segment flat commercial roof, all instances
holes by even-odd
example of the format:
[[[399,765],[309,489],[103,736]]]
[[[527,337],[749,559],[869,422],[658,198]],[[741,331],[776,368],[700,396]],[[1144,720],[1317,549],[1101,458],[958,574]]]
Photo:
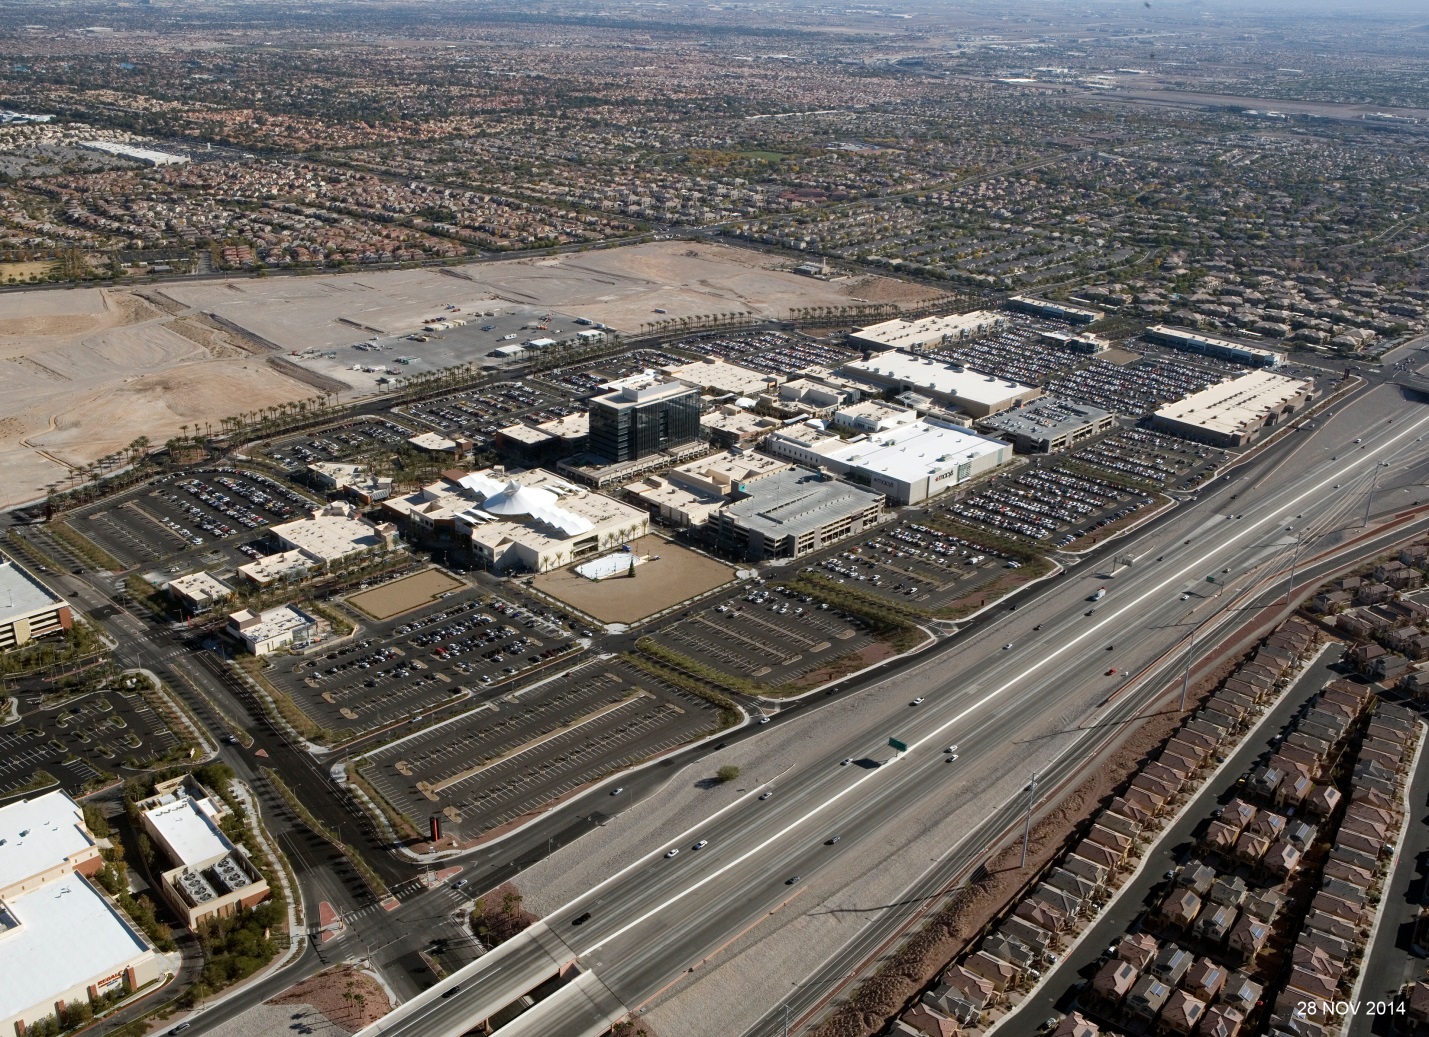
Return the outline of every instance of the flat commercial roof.
[[[752,485],[750,497],[727,506],[726,511],[744,528],[774,537],[795,536],[818,529],[846,515],[862,512],[880,502],[884,495],[822,475],[811,469],[798,467],[768,475]]]
[[[361,519],[339,514],[318,514],[311,517],[273,526],[272,531],[285,545],[299,550],[316,560],[325,562],[339,559],[356,552],[376,547],[381,543],[381,537],[375,527]]]
[[[6,901],[18,924],[0,937],[0,975],[6,978],[0,985],[0,1017],[9,1017],[49,1000],[72,987],[119,971],[150,948],[89,883],[79,876],[70,876]]]
[[[1172,340],[1195,346],[1240,353],[1247,356],[1266,358],[1278,363],[1285,356],[1282,352],[1226,338],[1204,334],[1168,325],[1156,325],[1146,329],[1145,336],[1152,341],[1163,340]]]
[[[223,597],[231,593],[231,588],[206,571],[201,571],[177,577],[170,582],[169,586],[179,592],[194,597]]]
[[[855,361],[845,366],[844,370],[858,374],[875,374],[885,378],[898,380],[939,394],[993,407],[1028,392],[1036,391],[1034,387],[982,373],[963,367],[901,352],[887,352],[866,361]]]
[[[960,427],[919,421],[850,441],[841,448],[827,453],[828,458],[864,471],[882,474],[899,481],[910,483],[927,476],[944,471],[963,462],[1010,449],[1009,443],[975,434]]]
[[[17,618],[54,607],[61,600],[25,570],[4,556],[0,556],[0,623],[8,622]]]
[[[301,550],[293,549],[260,558],[239,567],[237,571],[260,583],[281,578],[310,569],[313,563]]]
[[[256,642],[264,641],[291,631],[316,624],[316,620],[293,605],[283,605],[257,614],[258,623],[240,629],[241,634]],[[231,622],[251,619],[255,614],[247,610],[241,610],[230,615]]]
[[[692,386],[701,388],[710,387],[723,392],[752,396],[766,390],[771,383],[776,383],[780,380],[777,376],[757,371],[717,359],[712,358],[679,365],[666,366],[662,370],[668,375]]]
[[[1276,409],[1305,392],[1310,386],[1309,382],[1261,370],[1248,373],[1211,386],[1155,411],[1156,417],[1195,425],[1210,431],[1229,434],[1243,431],[1246,427],[1259,426],[1269,409]]]
[[[232,852],[232,846],[218,831],[210,819],[201,813],[192,799],[184,797],[173,802],[150,808],[145,815],[164,839],[177,857],[177,862],[189,866],[195,866]]]
[[[1004,322],[1000,315],[987,311],[975,311],[967,313],[913,319],[900,317],[857,329],[852,337],[859,341],[896,348],[925,347],[963,338],[970,332],[983,332]]]
[[[0,890],[51,868],[93,844],[83,827],[83,816],[80,808],[64,791],[56,790],[46,794],[15,802],[0,808],[0,866]]]

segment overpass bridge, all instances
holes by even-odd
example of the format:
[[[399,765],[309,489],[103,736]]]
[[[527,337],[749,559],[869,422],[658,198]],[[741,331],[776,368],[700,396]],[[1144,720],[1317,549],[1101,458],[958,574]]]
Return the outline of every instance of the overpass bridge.
[[[583,971],[575,964],[576,953],[542,921],[537,923],[360,1031],[356,1037],[462,1037],[467,1034],[498,1034],[502,1037],[551,1037],[599,1037],[627,1014],[627,1009],[592,972]]]
[[[1407,391],[1411,396],[1423,402],[1429,402],[1429,377],[1410,373],[1406,373],[1397,376],[1393,379],[1394,383]]]

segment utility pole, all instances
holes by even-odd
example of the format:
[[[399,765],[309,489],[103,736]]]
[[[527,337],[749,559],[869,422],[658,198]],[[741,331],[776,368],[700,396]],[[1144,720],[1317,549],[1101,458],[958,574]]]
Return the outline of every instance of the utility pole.
[[[1036,790],[1038,786],[1038,773],[1034,772],[1028,788],[1028,800],[1024,828],[1024,838],[1019,869],[1025,867],[1030,841],[1030,830]]]
[[[1294,583],[1296,569],[1298,562],[1298,554],[1303,542],[1303,531],[1297,535],[1295,545],[1295,550],[1292,556],[1292,563],[1290,568],[1288,581],[1285,594],[1285,601],[1288,605]]]
[[[1189,673],[1193,654],[1193,650],[1200,627],[1198,626],[1191,636],[1187,652],[1183,674],[1183,679],[1178,712],[1184,712],[1188,693]]]
[[[1361,525],[1367,527],[1369,522],[1373,496],[1376,488],[1379,471],[1384,463],[1382,462],[1376,466],[1367,497],[1366,501],[1364,517]]]

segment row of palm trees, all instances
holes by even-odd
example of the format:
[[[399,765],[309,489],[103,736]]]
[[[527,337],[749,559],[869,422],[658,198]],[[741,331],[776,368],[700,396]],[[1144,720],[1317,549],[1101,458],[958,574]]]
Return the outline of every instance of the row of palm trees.
[[[234,440],[253,437],[261,438],[316,420],[324,420],[342,411],[337,392],[325,391],[312,397],[269,406],[223,418],[219,423],[219,437]],[[200,427],[195,423],[193,437],[188,434],[189,425],[180,426],[183,433],[180,442],[187,443],[200,441]],[[212,425],[205,422],[202,441],[206,442],[213,437]]]

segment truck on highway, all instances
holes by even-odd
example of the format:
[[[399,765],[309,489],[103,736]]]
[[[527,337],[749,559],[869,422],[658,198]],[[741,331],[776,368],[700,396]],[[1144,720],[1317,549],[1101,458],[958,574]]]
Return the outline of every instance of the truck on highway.
[[[1107,590],[1105,586],[1099,588],[1085,599],[1091,601],[1100,601],[1106,594]]]

